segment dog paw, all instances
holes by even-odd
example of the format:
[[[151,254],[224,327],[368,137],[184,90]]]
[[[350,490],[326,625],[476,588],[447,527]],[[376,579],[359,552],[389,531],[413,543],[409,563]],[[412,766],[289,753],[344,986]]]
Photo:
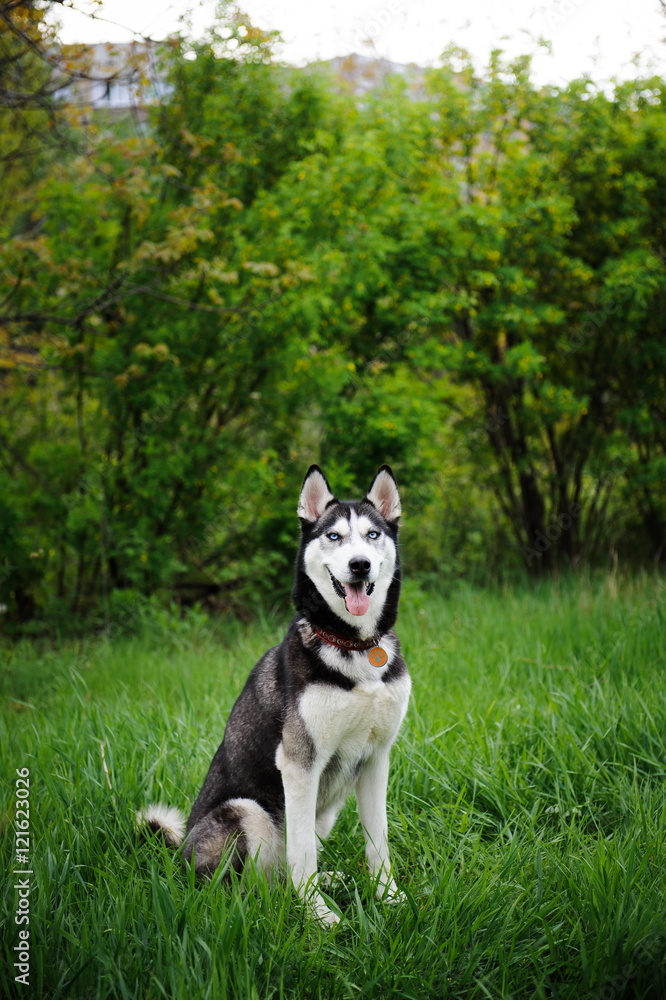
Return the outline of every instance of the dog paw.
[[[318,919],[322,922],[324,926],[329,927],[336,925],[340,922],[340,917],[330,909],[326,908],[325,912],[318,914]]]
[[[330,927],[340,922],[340,916],[330,909],[322,896],[316,895],[310,901],[310,906],[315,917],[325,926]]]
[[[321,887],[328,890],[333,886],[342,884],[344,886],[345,877],[344,873],[336,871],[327,871],[319,873],[318,878],[318,882]]]
[[[397,886],[392,879],[387,883],[380,883],[377,889],[376,895],[380,901],[392,904],[397,904],[406,902],[407,897]]]

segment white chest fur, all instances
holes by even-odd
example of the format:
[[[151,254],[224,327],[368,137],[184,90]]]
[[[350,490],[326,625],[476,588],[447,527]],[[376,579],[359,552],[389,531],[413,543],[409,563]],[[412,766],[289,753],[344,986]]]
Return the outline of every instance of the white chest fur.
[[[347,760],[369,756],[375,748],[390,746],[395,739],[406,712],[411,685],[410,677],[406,674],[394,682],[384,683],[380,677],[372,676],[349,691],[327,684],[312,684],[305,691],[299,700],[299,713],[314,744],[317,758],[321,761],[329,761],[335,754]]]
[[[388,758],[388,752],[397,735],[407,709],[411,684],[409,674],[387,685],[376,675],[347,691],[327,684],[313,684],[302,695],[299,704],[299,711],[315,747],[314,772],[318,774],[317,815],[325,814],[330,808],[336,813],[351,790],[361,770],[370,760],[379,756]]]

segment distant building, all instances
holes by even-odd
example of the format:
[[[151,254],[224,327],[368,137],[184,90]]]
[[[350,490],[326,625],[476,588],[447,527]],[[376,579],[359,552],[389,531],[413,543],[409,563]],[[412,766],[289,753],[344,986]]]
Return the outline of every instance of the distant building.
[[[343,89],[355,96],[361,97],[383,85],[390,76],[401,76],[406,82],[408,95],[415,100],[424,99],[424,85],[426,72],[424,68],[412,63],[408,64],[395,63],[387,59],[367,56],[355,53],[344,56],[339,56],[315,65],[328,66],[331,70]]]
[[[72,75],[71,81],[54,95],[69,104],[98,111],[110,111],[117,114],[131,110],[140,112],[148,106],[159,103],[170,92],[165,71],[160,62],[160,42],[133,42],[125,43],[72,44],[63,46],[61,52],[67,69]],[[425,69],[414,64],[401,64],[382,59],[354,53],[311,65],[329,68],[339,88],[359,98],[378,88],[391,76],[400,76],[406,81],[408,95],[416,100],[424,98]]]
[[[160,62],[159,52],[161,43],[152,42],[69,44],[60,48],[64,75],[68,77],[67,84],[57,90],[54,96],[67,104],[96,112],[105,110],[117,114],[132,110],[140,113],[148,106],[158,103],[170,92],[166,77]]]

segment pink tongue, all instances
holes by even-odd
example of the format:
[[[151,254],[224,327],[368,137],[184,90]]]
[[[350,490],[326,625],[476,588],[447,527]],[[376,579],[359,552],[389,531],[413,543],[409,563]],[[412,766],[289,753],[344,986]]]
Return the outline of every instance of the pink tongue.
[[[370,598],[366,591],[364,583],[354,584],[348,584],[344,584],[345,594],[345,604],[348,612],[353,615],[358,616],[364,615],[368,610],[370,602]]]

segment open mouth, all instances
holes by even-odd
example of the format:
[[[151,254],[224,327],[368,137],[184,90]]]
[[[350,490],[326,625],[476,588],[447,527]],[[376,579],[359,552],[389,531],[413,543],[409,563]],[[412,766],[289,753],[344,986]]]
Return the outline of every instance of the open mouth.
[[[362,616],[367,612],[370,602],[370,598],[375,586],[375,582],[362,581],[347,583],[343,583],[337,580],[329,569],[329,572],[334,590],[338,596],[344,599],[346,608],[349,613],[356,616]]]

